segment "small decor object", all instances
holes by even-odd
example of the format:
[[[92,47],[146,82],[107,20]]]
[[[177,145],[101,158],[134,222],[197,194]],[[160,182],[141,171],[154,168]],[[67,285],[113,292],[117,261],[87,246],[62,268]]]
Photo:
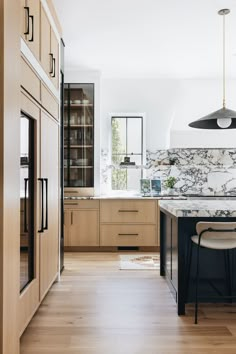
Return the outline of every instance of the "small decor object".
[[[140,182],[140,187],[141,195],[146,196],[150,196],[151,192],[151,187],[150,180],[148,179],[141,179]]]
[[[127,165],[127,166],[131,165],[135,165],[135,162],[131,162],[130,159],[130,157],[126,156],[124,157],[124,161],[119,164],[122,165]]]
[[[159,179],[154,179],[156,180],[151,180],[151,192],[153,196],[159,195],[161,192],[161,180]]]
[[[167,189],[167,192],[170,193],[174,192],[174,189],[173,189],[176,182],[176,178],[172,176],[171,176],[167,178],[164,184]]]

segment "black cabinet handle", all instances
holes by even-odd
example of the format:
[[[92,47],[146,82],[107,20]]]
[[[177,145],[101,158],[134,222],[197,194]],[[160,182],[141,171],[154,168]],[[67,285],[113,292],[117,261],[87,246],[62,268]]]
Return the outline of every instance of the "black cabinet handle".
[[[26,233],[28,232],[27,223],[27,188],[28,180],[30,179],[26,178],[24,180],[24,232]]]
[[[44,230],[48,230],[48,179],[46,178],[44,178],[45,183],[45,187],[46,201],[46,212],[45,223]]]
[[[41,183],[41,226],[39,230],[38,231],[39,233],[43,233],[44,231],[44,182],[43,178],[38,178],[38,181],[42,182]]]
[[[31,39],[27,40],[30,42],[33,42],[34,40],[34,17],[35,16],[31,15],[28,17],[31,19],[32,27],[32,32]]]
[[[50,69],[49,74],[53,74],[53,65],[54,67],[53,58],[53,54],[51,53],[49,53],[50,59]]]
[[[119,233],[118,236],[139,236],[139,234],[137,233]]]
[[[26,35],[30,34],[29,33],[29,7],[24,7],[25,11],[26,11],[27,21],[27,27],[25,32],[23,33]]]
[[[52,77],[54,78],[56,75],[56,60],[57,59],[53,58],[53,72]]]
[[[130,210],[132,209],[128,210],[129,209],[125,210],[127,209],[121,209],[117,211],[120,212],[134,212],[135,213],[139,211],[137,210]]]

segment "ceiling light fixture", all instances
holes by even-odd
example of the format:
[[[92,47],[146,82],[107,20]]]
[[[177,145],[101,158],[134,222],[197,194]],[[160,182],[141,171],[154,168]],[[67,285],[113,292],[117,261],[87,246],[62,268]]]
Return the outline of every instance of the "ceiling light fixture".
[[[226,91],[225,86],[225,15],[230,13],[230,9],[223,9],[217,12],[219,15],[223,16],[223,108],[220,109],[189,124],[190,127],[202,129],[236,129],[236,112],[232,110],[226,108],[225,91]]]

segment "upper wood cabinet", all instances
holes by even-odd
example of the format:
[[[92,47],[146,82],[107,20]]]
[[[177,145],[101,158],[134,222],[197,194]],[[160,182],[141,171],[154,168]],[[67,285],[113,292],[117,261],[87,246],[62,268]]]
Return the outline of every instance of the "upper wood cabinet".
[[[36,58],[39,60],[40,50],[40,0],[21,0],[21,35]]]
[[[41,63],[44,69],[47,74],[51,79],[55,87],[58,89],[59,69],[59,44],[55,34],[51,26],[48,18],[44,9],[41,4],[41,56],[40,54],[41,59]]]

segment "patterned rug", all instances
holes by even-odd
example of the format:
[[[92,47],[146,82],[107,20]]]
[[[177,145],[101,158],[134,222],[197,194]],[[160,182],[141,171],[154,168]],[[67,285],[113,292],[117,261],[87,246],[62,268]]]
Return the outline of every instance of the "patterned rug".
[[[154,253],[156,254],[135,254],[131,255],[131,254],[120,255],[120,270],[159,270],[160,268],[160,258],[159,253]]]

